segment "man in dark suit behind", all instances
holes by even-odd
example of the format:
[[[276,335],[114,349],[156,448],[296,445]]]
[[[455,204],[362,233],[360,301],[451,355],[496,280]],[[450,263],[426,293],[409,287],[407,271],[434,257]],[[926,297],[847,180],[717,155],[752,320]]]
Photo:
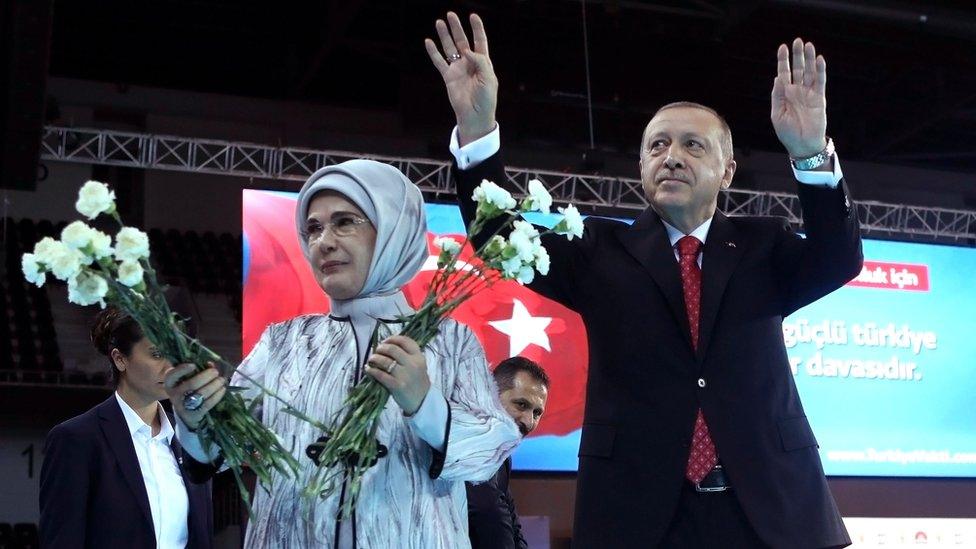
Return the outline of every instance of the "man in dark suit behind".
[[[494,477],[485,482],[477,484],[466,483],[468,501],[469,533],[472,549],[525,549],[528,545],[521,532],[521,526],[509,488],[509,479],[511,471],[511,458],[507,458]],[[517,355],[502,361],[493,369],[493,375],[499,390],[502,405],[515,421],[523,438],[532,432],[538,425],[544,413],[548,397],[549,377],[536,362]]]
[[[758,217],[729,218],[716,211],[718,193],[730,185],[736,168],[730,131],[723,118],[706,106],[682,102],[660,108],[643,133],[639,165],[644,191],[650,205],[631,225],[598,218],[587,218],[582,238],[572,241],[551,234],[542,237],[551,259],[550,275],[537,277],[529,288],[578,312],[586,325],[590,352],[586,399],[580,448],[574,535],[575,547],[835,547],[851,543],[827,484],[814,437],[799,398],[782,337],[782,318],[842,286],[860,271],[862,258],[858,224],[832,144],[826,137],[825,92],[826,64],[810,43],[797,39],[791,48],[781,44],[772,95],[771,117],[775,132],[792,159],[807,237],[796,235],[784,220]],[[496,120],[497,83],[482,22],[472,14],[473,48],[455,14],[436,24],[442,52],[431,39],[425,43],[431,59],[443,78],[459,124],[452,139],[460,204],[466,223],[474,217],[473,188],[484,179],[506,183]]]

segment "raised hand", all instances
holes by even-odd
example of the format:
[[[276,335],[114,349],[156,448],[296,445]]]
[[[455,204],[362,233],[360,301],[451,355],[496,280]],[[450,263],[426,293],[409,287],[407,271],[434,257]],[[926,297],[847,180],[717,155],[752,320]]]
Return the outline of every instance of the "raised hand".
[[[460,145],[463,146],[491,132],[495,127],[495,114],[497,103],[498,81],[488,54],[488,45],[483,23],[478,15],[471,13],[470,20],[474,45],[472,50],[458,16],[452,12],[447,13],[447,22],[438,18],[435,26],[441,46],[440,52],[432,39],[425,39],[425,46],[433,64],[444,80],[449,100],[457,118]]]
[[[812,43],[796,38],[792,44],[792,71],[790,64],[790,49],[784,44],[780,45],[777,54],[777,72],[772,91],[771,119],[777,136],[792,158],[806,158],[816,155],[826,147],[826,103],[825,99],[826,63],[823,56],[818,56]]]

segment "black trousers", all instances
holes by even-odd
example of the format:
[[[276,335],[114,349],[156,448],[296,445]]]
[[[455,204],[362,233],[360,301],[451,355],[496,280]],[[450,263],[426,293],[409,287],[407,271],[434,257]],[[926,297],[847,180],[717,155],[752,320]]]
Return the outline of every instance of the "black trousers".
[[[685,482],[675,515],[660,546],[667,549],[711,549],[715,548],[730,549],[752,549],[767,548],[753,529],[735,496],[733,489],[711,493],[700,493],[689,483]]]

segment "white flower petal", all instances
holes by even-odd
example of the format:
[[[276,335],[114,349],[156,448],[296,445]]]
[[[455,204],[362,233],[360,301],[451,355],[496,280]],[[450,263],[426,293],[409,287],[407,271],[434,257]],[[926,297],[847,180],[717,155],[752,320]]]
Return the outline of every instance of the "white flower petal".
[[[517,203],[510,193],[493,182],[484,179],[481,184],[475,190],[472,198],[479,203],[487,203],[501,210],[509,210],[515,208]]]
[[[111,236],[98,230],[92,229],[90,246],[95,258],[111,257],[115,250],[112,247],[112,240]]]
[[[554,229],[557,234],[566,235],[568,239],[572,241],[573,237],[582,238],[584,230],[583,220],[580,214],[574,205],[570,204],[564,208],[561,207],[557,209],[565,217],[557,225]]]
[[[68,287],[68,300],[73,303],[84,306],[92,305],[98,303],[104,308],[105,304],[104,299],[108,292],[108,283],[104,278],[97,274],[83,271],[73,278],[69,280]]]
[[[88,181],[83,185],[79,191],[78,199],[75,205],[77,211],[88,218],[93,219],[102,213],[111,212],[115,210],[115,194],[103,183],[95,181]]]
[[[528,186],[529,200],[531,204],[530,211],[536,211],[544,213],[549,213],[553,202],[552,196],[542,183],[537,178],[529,181]]]
[[[547,251],[544,247],[540,246],[535,250],[535,260],[534,264],[537,271],[543,275],[547,275],[550,268],[550,257]]]
[[[433,244],[441,251],[453,255],[458,254],[461,250],[461,244],[452,238],[448,237],[436,237]]]
[[[38,287],[42,287],[46,280],[46,274],[38,262],[35,254],[29,253],[25,253],[22,257],[22,270],[27,281],[34,284]]]
[[[82,221],[74,221],[66,226],[62,231],[61,236],[61,241],[71,248],[81,250],[88,246],[92,239],[92,235],[93,229]]]
[[[521,269],[522,265],[521,259],[517,256],[501,262],[501,269],[504,278],[511,279],[516,277]]]
[[[47,256],[43,261],[52,274],[54,276],[60,280],[67,281],[74,278],[81,270],[88,260],[83,253],[78,250],[74,249],[59,241],[56,241],[50,248],[45,250]]]
[[[531,266],[527,265],[523,265],[520,269],[516,277],[518,282],[522,284],[527,284],[531,283],[534,279],[535,271]]]
[[[117,280],[122,284],[129,287],[134,287],[138,285],[143,281],[144,271],[141,265],[138,261],[124,261],[119,264]]]
[[[140,230],[130,227],[123,227],[116,236],[115,256],[117,260],[124,261],[128,260],[133,261],[143,258],[148,258],[150,254],[148,235]]]
[[[47,264],[51,263],[52,254],[56,251],[60,249],[58,245],[62,243],[50,237],[45,237],[36,243],[33,252],[39,262]]]

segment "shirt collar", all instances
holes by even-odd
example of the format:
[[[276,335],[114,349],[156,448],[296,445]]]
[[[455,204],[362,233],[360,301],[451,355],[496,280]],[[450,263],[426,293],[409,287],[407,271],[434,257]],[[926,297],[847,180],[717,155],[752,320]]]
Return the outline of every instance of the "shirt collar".
[[[704,244],[713,218],[711,216],[689,234]],[[686,235],[681,231],[662,219],[663,224],[665,225],[672,248],[676,245],[679,239]]]
[[[144,430],[147,435],[151,435],[151,429],[127,403],[121,397],[116,390],[115,395],[121,409],[131,436],[135,437],[137,433]],[[161,425],[160,432],[155,438],[165,438],[167,443],[170,444],[175,433],[166,413],[157,402],[159,416]],[[146,438],[153,438],[149,436]]]

